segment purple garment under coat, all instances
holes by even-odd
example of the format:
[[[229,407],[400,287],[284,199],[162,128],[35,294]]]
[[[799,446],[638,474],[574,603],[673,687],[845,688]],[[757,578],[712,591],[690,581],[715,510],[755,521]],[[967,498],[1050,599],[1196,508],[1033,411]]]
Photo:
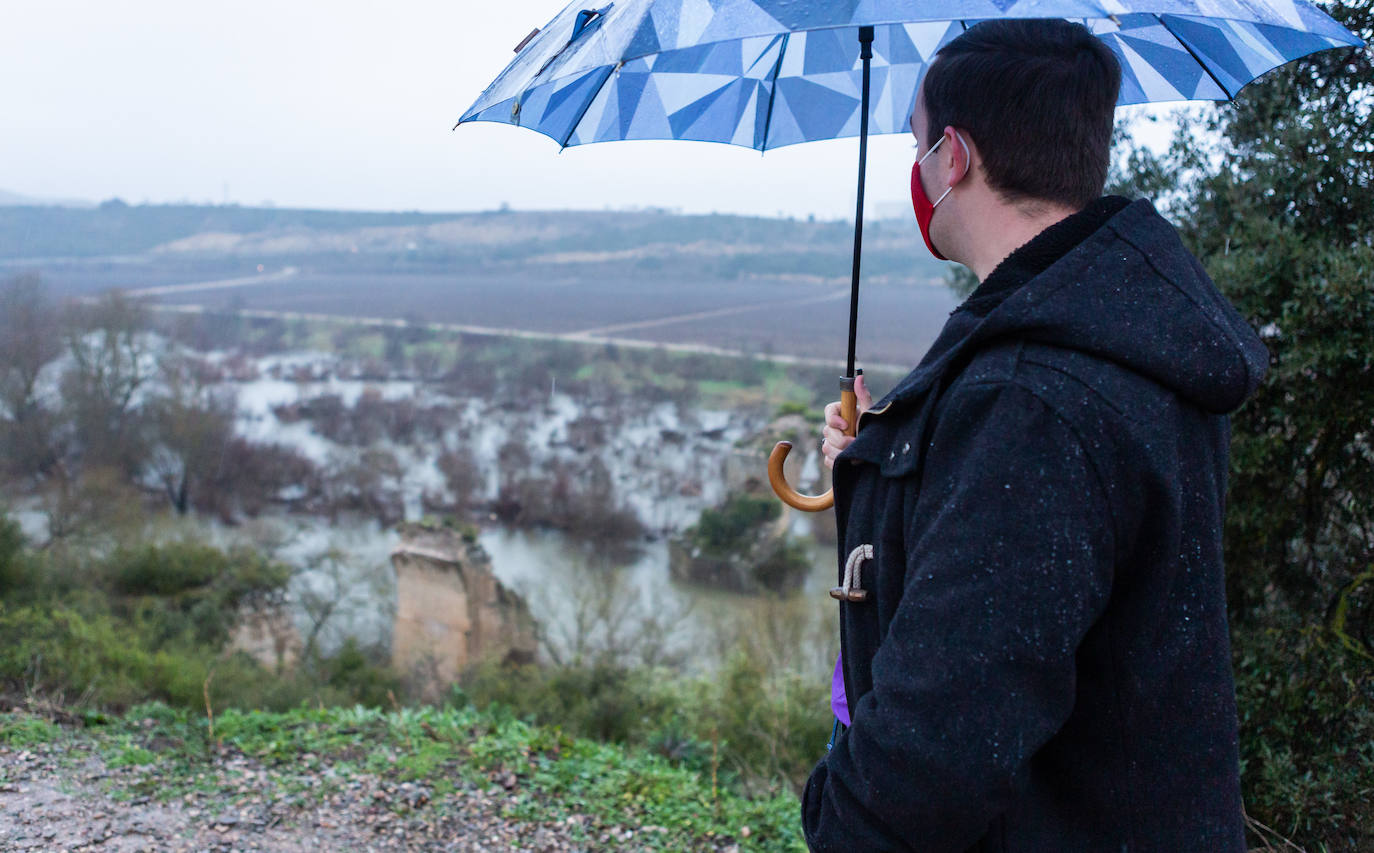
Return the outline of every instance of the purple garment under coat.
[[[837,659],[832,679],[831,694],[831,705],[832,711],[841,724],[846,727],[850,726],[850,717],[845,688],[842,666],[842,655]]]

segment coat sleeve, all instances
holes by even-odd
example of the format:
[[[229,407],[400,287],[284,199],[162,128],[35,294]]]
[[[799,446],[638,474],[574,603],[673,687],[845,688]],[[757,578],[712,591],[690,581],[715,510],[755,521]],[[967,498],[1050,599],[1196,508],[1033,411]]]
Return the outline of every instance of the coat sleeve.
[[[1033,754],[1065,724],[1075,703],[1075,653],[1085,634],[1104,611],[1111,590],[1114,534],[1106,493],[1086,449],[1071,426],[1031,392],[1014,384],[996,383],[953,389],[942,405],[920,476],[908,486],[918,493],[907,503],[905,577],[900,601],[872,663],[873,688],[851,707],[853,725],[812,773],[802,799],[806,841],[815,851],[964,851],[977,842],[1014,800]]]

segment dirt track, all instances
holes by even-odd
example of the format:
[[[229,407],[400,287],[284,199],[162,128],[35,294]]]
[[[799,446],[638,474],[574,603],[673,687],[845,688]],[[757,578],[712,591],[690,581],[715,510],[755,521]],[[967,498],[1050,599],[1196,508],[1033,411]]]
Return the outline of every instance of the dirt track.
[[[297,852],[414,850],[538,852],[635,849],[634,836],[604,834],[588,842],[576,817],[566,824],[546,825],[512,822],[500,816],[506,792],[498,783],[485,790],[463,789],[435,800],[426,786],[409,783],[395,784],[369,774],[335,779],[329,767],[314,782],[332,791],[325,795],[309,791],[276,800],[259,793],[270,786],[262,784],[273,771],[242,755],[225,754],[216,769],[224,784],[168,802],[158,802],[153,791],[134,795],[136,779],[144,774],[134,767],[111,767],[87,747],[70,743],[17,749],[0,745],[0,851],[100,851],[106,853],[185,851],[277,851]]]

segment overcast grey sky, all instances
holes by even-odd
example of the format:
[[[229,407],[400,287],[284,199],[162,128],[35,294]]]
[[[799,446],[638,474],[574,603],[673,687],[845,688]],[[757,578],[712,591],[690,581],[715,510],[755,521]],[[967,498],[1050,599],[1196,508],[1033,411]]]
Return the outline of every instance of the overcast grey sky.
[[[231,4],[170,0],[9,0],[0,4],[0,187],[31,196],[161,202],[192,201],[371,210],[478,210],[508,204],[518,209],[659,206],[693,212],[721,211],[839,218],[852,215],[857,148],[854,140],[813,143],[767,153],[721,145],[681,142],[633,142],[583,146],[559,153],[555,143],[530,131],[492,123],[450,127],[513,56],[512,49],[532,28],[544,25],[565,4],[560,0],[398,0],[388,3],[347,0],[240,0]],[[912,151],[909,137],[876,137],[870,148],[870,199],[898,209],[906,198]]]

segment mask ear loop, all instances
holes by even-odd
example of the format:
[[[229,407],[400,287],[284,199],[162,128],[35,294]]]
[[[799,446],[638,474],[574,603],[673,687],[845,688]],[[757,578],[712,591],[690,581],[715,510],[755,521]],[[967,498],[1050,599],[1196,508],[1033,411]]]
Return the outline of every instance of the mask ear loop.
[[[958,139],[965,151],[966,161],[964,176],[966,176],[971,165],[971,156],[967,145],[959,133],[955,130],[955,138]],[[953,187],[951,184],[939,198],[934,201],[931,207],[932,210],[952,191]],[[937,149],[944,138],[943,135],[940,140],[929,150],[925,156],[920,159],[922,163]]]

